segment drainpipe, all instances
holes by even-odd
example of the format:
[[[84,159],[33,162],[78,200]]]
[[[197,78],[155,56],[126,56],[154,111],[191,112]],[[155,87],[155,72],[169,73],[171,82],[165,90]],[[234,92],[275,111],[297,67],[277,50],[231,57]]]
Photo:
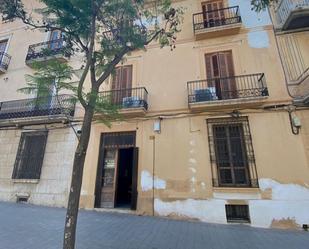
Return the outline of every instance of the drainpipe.
[[[154,136],[150,136],[150,140],[152,140],[153,150],[153,154],[152,171],[152,215],[155,216],[155,206],[154,208],[155,202],[155,151],[156,153],[155,148],[155,136],[153,135]]]

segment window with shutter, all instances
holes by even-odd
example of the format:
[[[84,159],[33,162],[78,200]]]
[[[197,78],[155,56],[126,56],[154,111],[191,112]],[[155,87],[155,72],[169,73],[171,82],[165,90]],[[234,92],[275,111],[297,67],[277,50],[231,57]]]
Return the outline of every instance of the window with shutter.
[[[215,186],[231,187],[235,186],[239,186],[250,187],[248,186],[256,187],[257,183],[257,174],[256,169],[249,125],[247,118],[240,118],[238,119],[213,119],[207,120],[209,140],[209,146],[211,158],[213,178]]]
[[[244,144],[243,133],[241,124],[237,124],[233,125],[214,125],[213,127],[214,141],[217,161],[219,182],[220,184],[225,185],[231,184],[238,185],[248,185],[249,181],[247,173],[247,165],[246,154]]]
[[[22,134],[17,154],[12,177],[14,179],[40,179],[41,171],[45,150],[48,132],[46,130],[41,132],[26,132],[22,133]]]
[[[133,66],[131,65],[127,65],[125,66],[121,66],[116,68],[115,73],[112,80],[112,87],[113,93],[112,100],[113,98],[113,103],[118,104],[122,104],[123,98],[127,97],[131,97],[132,91],[132,78]]]
[[[205,54],[206,75],[207,79],[207,83],[208,87],[215,88],[216,98],[220,100],[228,99],[237,98],[237,90],[236,83],[234,77],[234,68],[233,64],[232,51],[225,51],[223,52],[218,52],[209,54]]]
[[[211,1],[203,2],[202,5],[204,22],[204,26],[205,28],[214,27],[222,24],[219,23],[223,21],[224,21],[224,9],[223,11],[224,6],[223,1],[218,1],[214,0],[216,1]]]
[[[4,52],[5,53],[7,48],[8,40],[2,40],[4,41],[0,41],[0,62],[2,62],[3,58],[5,58]]]

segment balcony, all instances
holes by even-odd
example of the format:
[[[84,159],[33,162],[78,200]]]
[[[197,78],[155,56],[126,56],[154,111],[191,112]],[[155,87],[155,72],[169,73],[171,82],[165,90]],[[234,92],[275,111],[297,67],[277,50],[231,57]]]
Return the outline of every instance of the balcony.
[[[205,109],[213,109],[225,107],[232,108],[240,105],[249,106],[255,106],[263,104],[269,95],[265,80],[265,77],[263,73],[246,75],[217,78],[188,82],[188,99],[189,107],[192,111],[196,110],[199,111]]]
[[[105,99],[106,99],[119,108],[119,113],[124,115],[125,116],[138,116],[145,115],[147,110],[148,110],[148,93],[145,87],[137,87],[139,88],[134,88],[124,89],[105,91],[100,93],[100,96]]]
[[[238,33],[241,27],[241,22],[242,22],[238,5],[233,7],[224,8],[193,14],[193,27],[195,36],[197,40],[214,37],[214,36],[229,35],[233,34]]]
[[[38,98],[24,99],[12,101],[0,102],[0,127],[7,126],[15,125],[17,126],[22,125],[37,124],[59,122],[65,122],[69,118],[74,116],[75,107],[75,103],[70,95],[60,95],[56,97],[56,96]]]
[[[276,15],[278,24],[280,29],[285,30],[297,29],[309,27],[309,0],[281,0],[276,7],[275,10]]]
[[[67,62],[70,55],[68,51],[67,47],[63,38],[61,39],[53,40],[41,43],[31,45],[29,47],[26,59],[26,64],[31,67],[32,67],[35,62],[46,62],[52,59],[56,59],[60,62]]]
[[[11,56],[3,52],[0,52],[0,74],[6,73],[7,70],[11,59]]]

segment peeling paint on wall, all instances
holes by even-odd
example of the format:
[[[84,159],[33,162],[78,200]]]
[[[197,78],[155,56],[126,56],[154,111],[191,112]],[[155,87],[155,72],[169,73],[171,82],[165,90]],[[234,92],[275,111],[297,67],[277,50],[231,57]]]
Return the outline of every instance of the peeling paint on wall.
[[[287,223],[283,221],[292,221],[288,223],[293,223],[293,227],[299,227],[303,224],[309,224],[309,201],[298,201],[294,202],[286,201],[262,200],[248,200],[251,223],[251,226],[268,228],[271,227],[280,227],[278,224]],[[225,224],[227,223],[226,219],[225,206],[227,204],[227,200],[219,199],[199,200],[189,199],[169,202],[158,199],[155,199],[155,211],[158,215],[165,216],[172,216],[183,217],[193,219],[197,219],[204,222],[208,222]]]
[[[165,216],[174,216],[185,217],[193,219],[197,219],[201,221],[207,222],[222,223],[226,223],[225,208],[225,201],[221,200],[196,200],[190,199],[179,201],[169,202],[165,202],[159,199],[155,199],[155,212],[160,215]]]
[[[240,13],[242,18],[242,22],[243,24],[246,28],[250,28],[259,27],[272,24],[271,21],[269,14],[267,10],[263,10],[259,12],[254,11],[249,0],[229,0],[229,6],[239,6],[240,8]]]
[[[292,202],[288,200],[283,201],[275,200],[252,200],[248,202],[249,206],[251,222],[253,226],[261,227],[265,227],[267,228],[271,227],[274,220],[282,220],[286,219],[295,221],[296,224],[300,225],[309,223],[309,201],[296,201]]]
[[[153,186],[153,178],[151,174],[148,171],[144,170],[141,175],[141,185],[142,191],[147,191],[152,190]],[[154,188],[157,189],[166,189],[166,181],[161,179],[157,177],[155,177],[154,182]]]
[[[265,178],[263,178],[259,180],[259,184],[260,188],[262,191],[266,191],[267,189],[271,189],[272,191],[272,200],[308,200],[309,202],[309,188],[304,187],[296,184],[281,184],[278,182],[274,180]]]
[[[194,193],[196,192],[196,184],[197,180],[196,179],[196,175],[197,171],[195,167],[196,167],[197,161],[196,159],[192,157],[191,159],[190,157],[188,161],[189,167],[189,168],[191,175],[190,180],[190,184],[191,192]],[[190,142],[190,148],[191,146],[190,152],[191,156],[193,156],[194,152],[194,148],[196,145],[196,141],[193,139],[191,139]]]
[[[206,184],[203,182],[201,182],[201,186],[204,191],[206,188]]]
[[[192,167],[189,167],[189,169],[192,173],[196,173],[196,169]]]
[[[247,34],[248,42],[250,47],[253,48],[268,48],[270,44],[268,34],[266,31],[259,31],[255,32],[251,32]]]

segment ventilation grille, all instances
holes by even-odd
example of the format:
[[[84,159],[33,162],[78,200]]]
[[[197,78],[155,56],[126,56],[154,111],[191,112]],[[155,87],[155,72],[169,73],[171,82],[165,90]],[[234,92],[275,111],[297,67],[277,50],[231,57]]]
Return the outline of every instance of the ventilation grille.
[[[227,222],[237,222],[246,223],[250,223],[249,210],[248,205],[226,205],[225,208],[226,208],[226,212]]]

